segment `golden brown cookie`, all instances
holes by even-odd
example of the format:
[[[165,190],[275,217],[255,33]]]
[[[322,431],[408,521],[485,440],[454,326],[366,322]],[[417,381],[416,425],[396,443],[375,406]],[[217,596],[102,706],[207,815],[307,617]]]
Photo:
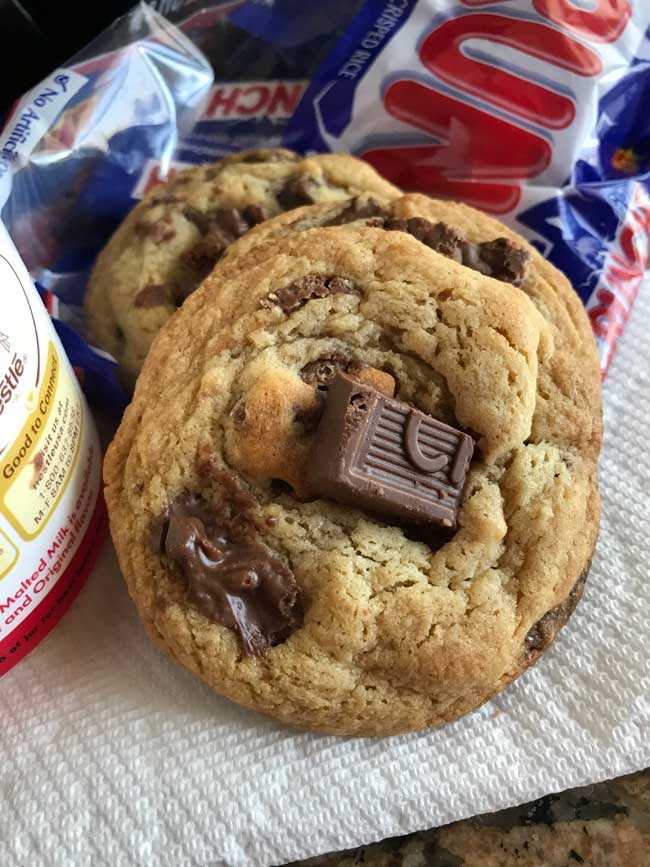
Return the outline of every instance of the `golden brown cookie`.
[[[399,195],[399,191],[375,172],[369,165],[348,155],[338,154],[302,158],[294,152],[277,148],[241,152],[213,164],[198,166],[182,172],[160,187],[156,187],[132,210],[97,259],[85,296],[86,320],[90,339],[115,357],[121,363],[125,380],[135,380],[156,332],[208,274],[230,244],[266,218],[305,204],[342,199],[367,191],[383,200]]]
[[[229,698],[287,723],[337,734],[388,734],[441,724],[475,708],[525,670],[550,642],[577,600],[596,540],[599,516],[597,463],[602,431],[598,359],[586,316],[566,280],[519,237],[470,208],[406,196],[400,206],[422,222],[404,226],[359,221],[289,233],[228,256],[159,334],[145,365],[133,399],[106,459],[105,480],[113,536],[130,593],[151,636],[170,655]],[[353,394],[338,440],[342,461],[351,442],[367,447],[366,422],[380,406],[388,412],[378,464],[393,450],[384,480],[365,487],[363,508],[337,501],[311,488],[323,448],[323,430],[340,381]],[[461,481],[457,525],[449,531],[423,519],[394,518],[396,474],[412,481],[412,496],[450,496],[453,448],[470,433],[475,445],[466,481]],[[448,448],[449,463],[418,475],[404,463],[403,419],[418,422],[420,457],[434,463],[435,448]]]

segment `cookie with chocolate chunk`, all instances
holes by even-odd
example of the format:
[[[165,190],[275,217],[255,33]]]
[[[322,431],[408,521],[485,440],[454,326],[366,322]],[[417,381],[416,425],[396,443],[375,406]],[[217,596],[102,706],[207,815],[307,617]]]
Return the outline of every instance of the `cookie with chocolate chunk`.
[[[410,234],[428,247],[478,272],[515,285],[521,285],[525,278],[533,249],[522,237],[507,229],[502,223],[470,207],[457,203],[433,199],[415,192],[382,203],[370,193],[354,196],[346,202],[330,202],[299,208],[265,221],[228,249],[223,259],[243,254],[263,243],[281,238],[288,232],[299,232],[315,228],[362,225]]]
[[[204,279],[232,243],[268,217],[293,208],[317,202],[345,199],[367,191],[383,201],[398,196],[400,191],[379,176],[369,165],[342,153],[304,158],[286,149],[263,149],[239,153],[215,163],[188,169],[150,192],[130,213],[99,256],[86,292],[86,318],[90,339],[120,361],[126,379],[135,380],[156,332]]]
[[[117,553],[132,597],[149,634],[173,658],[230,699],[295,726],[339,734],[386,735],[443,723],[470,712],[517,677],[541,655],[576,605],[597,538],[599,515],[597,464],[601,441],[600,376],[595,344],[583,308],[565,278],[522,241],[494,222],[454,205],[420,202],[417,214],[404,211],[288,232],[225,259],[158,334],[105,463],[106,496]],[[407,220],[405,227],[369,223],[373,219]],[[465,257],[490,265],[492,276]]]

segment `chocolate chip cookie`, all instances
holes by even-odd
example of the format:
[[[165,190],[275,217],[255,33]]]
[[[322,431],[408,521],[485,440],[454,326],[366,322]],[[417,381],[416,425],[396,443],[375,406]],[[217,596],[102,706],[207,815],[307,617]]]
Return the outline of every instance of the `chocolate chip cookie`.
[[[257,226],[229,248],[224,258],[242,254],[264,242],[283,237],[287,232],[300,231],[320,227],[363,225],[408,233],[429,247],[479,272],[519,286],[524,278],[530,249],[516,233],[510,231],[497,220],[466,206],[413,193],[383,203],[370,194],[361,194],[342,202],[329,202],[315,206],[298,208],[269,220]]]
[[[444,723],[471,711],[522,673],[546,648],[577,603],[595,544],[599,519],[597,463],[602,433],[598,358],[586,315],[566,279],[520,238],[489,218],[458,205],[405,196],[396,211],[290,232],[228,255],[157,336],[105,464],[106,494],[114,539],[124,575],[147,631],[163,650],[223,695],[281,721],[324,732],[357,735],[386,735]]]
[[[90,339],[120,361],[126,381],[136,378],[155,334],[212,269],[229,245],[268,217],[302,205],[346,198],[367,191],[383,201],[399,195],[399,191],[375,172],[369,165],[348,155],[336,154],[305,158],[285,149],[264,149],[239,153],[219,162],[185,170],[161,187],[154,188],[130,213],[99,256],[90,279],[86,295],[86,320]]]

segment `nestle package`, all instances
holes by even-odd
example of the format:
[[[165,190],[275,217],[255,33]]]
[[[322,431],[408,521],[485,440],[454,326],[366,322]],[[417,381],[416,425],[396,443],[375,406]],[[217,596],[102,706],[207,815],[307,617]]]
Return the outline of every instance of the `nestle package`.
[[[44,639],[72,603],[94,564],[106,529],[106,511],[101,489],[101,450],[94,422],[77,380],[36,291],[4,228],[0,223],[0,284],[2,288],[2,314],[0,318],[0,677]]]

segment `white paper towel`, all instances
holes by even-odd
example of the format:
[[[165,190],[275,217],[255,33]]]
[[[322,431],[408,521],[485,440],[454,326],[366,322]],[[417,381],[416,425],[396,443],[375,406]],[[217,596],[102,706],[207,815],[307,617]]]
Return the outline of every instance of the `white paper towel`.
[[[516,804],[548,793],[618,775],[650,764],[650,546],[648,438],[650,434],[650,284],[642,290],[605,386],[606,442],[600,471],[604,510],[602,531],[587,590],[574,618],[539,664],[500,696],[469,717],[436,731],[380,740],[354,740],[293,733],[223,700],[162,657],[145,638],[107,545],[89,584],[52,636],[0,682],[2,737],[0,865],[40,867],[169,867],[233,865],[261,867],[412,831]]]

